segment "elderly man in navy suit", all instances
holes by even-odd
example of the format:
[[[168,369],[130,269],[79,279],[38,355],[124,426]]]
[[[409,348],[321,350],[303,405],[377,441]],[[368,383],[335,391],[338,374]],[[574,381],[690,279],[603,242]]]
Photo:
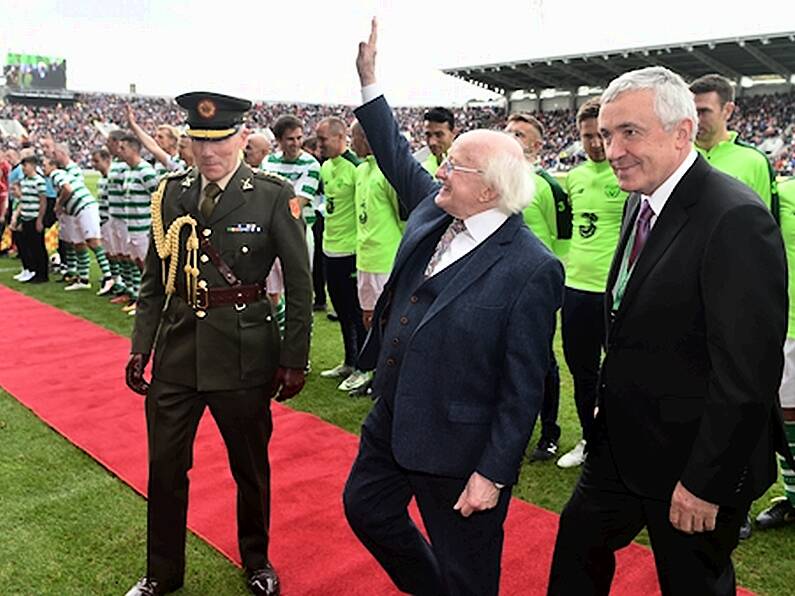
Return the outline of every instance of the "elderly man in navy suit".
[[[377,402],[363,425],[359,452],[344,491],[345,512],[352,529],[401,590],[417,595],[498,594],[503,528],[512,489],[541,403],[556,312],[562,303],[563,266],[523,224],[521,212],[533,195],[532,180],[518,142],[503,133],[479,130],[459,136],[433,179],[413,158],[387,103],[374,84],[376,28],[374,21],[369,41],[360,44],[357,64],[365,103],[355,111],[381,169],[411,214],[391,275],[375,309],[372,328],[360,355],[360,366],[376,371],[373,389]],[[430,540],[425,538],[410,519],[406,507],[415,498]]]

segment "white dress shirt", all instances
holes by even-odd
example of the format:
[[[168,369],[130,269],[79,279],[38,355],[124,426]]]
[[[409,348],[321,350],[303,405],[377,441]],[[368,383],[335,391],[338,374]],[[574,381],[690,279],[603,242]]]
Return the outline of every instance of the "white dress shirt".
[[[492,208],[472,216],[463,220],[466,229],[458,234],[452,241],[449,247],[443,254],[431,273],[431,277],[440,272],[468,254],[495,232],[507,219],[508,215],[497,208]]]

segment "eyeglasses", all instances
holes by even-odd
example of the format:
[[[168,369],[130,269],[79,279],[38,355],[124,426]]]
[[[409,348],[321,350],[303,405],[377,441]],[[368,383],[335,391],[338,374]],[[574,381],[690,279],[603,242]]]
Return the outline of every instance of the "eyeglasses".
[[[484,171],[480,169],[457,165],[452,163],[449,159],[445,159],[439,167],[439,171],[440,169],[446,175],[450,175],[454,171],[458,171],[464,173],[473,173],[482,175]]]

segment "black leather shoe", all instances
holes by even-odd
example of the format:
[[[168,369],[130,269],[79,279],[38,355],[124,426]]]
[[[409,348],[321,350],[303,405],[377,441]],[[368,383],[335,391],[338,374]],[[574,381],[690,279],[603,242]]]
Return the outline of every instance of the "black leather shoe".
[[[546,461],[555,457],[557,453],[558,447],[557,442],[552,440],[541,438],[530,457],[530,461]]]
[[[126,596],[159,596],[167,593],[161,588],[159,583],[155,578],[143,577],[126,593]]]
[[[795,508],[786,497],[781,497],[773,500],[771,507],[764,510],[757,516],[756,521],[757,527],[761,530],[776,528],[795,523]]]
[[[269,562],[264,568],[253,570],[247,570],[247,584],[251,593],[258,596],[279,596],[280,592],[280,585],[278,577],[272,565]]]
[[[750,515],[747,515],[745,520],[741,526],[739,530],[739,534],[738,536],[740,540],[745,540],[751,537],[752,531],[752,527],[751,522]]]

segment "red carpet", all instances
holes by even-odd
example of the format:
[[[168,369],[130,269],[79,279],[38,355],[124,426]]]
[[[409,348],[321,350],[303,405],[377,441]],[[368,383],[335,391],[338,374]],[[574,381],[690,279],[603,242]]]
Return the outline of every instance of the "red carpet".
[[[142,398],[124,387],[123,371],[129,349],[129,341],[98,326],[34,300],[0,285],[0,302],[5,321],[13,321],[0,336],[0,385],[39,417],[143,495],[146,488],[146,440]],[[388,579],[350,532],[343,515],[340,495],[358,444],[358,438],[313,416],[273,404],[275,432],[270,447],[273,489],[271,557],[280,574],[286,596],[384,595],[397,594]],[[236,563],[240,563],[235,537],[234,488],[220,436],[209,414],[202,421],[196,441],[194,467],[191,473],[189,528]],[[508,596],[544,594],[557,524],[558,515],[514,499],[507,520],[501,594]],[[634,544],[620,553],[613,594],[659,594],[651,552]]]

